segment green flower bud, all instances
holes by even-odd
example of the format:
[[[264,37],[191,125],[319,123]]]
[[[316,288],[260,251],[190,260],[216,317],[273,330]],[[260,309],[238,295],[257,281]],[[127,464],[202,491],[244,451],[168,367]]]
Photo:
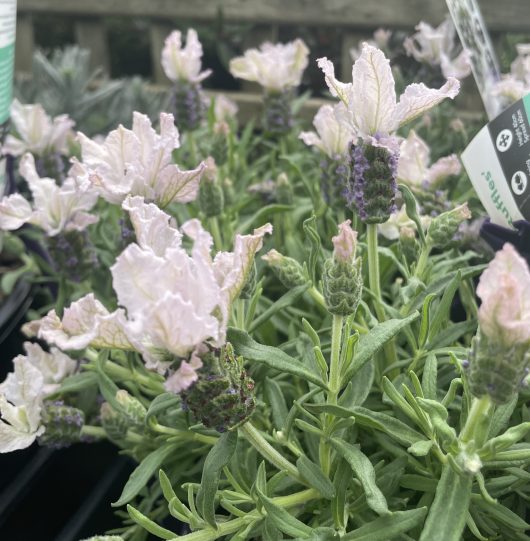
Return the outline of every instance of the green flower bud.
[[[216,122],[213,128],[214,135],[212,140],[211,155],[214,158],[215,162],[222,165],[227,161],[228,151],[228,137],[230,130],[228,123],[224,121]]]
[[[199,189],[198,200],[200,209],[206,217],[212,217],[220,215],[223,211],[224,207],[224,191],[218,180],[218,174],[214,159],[210,157],[207,161],[207,169],[201,180]]]
[[[436,217],[432,220],[428,229],[427,241],[434,246],[443,247],[448,244],[456,233],[460,225],[463,221],[471,218],[471,213],[468,208],[466,203],[451,210],[443,213]]]
[[[67,447],[73,443],[80,441],[81,431],[85,421],[85,417],[84,412],[76,408],[64,405],[63,401],[56,401],[54,402],[45,402],[42,409],[41,418],[42,423],[45,427],[45,433],[38,437],[39,445],[55,448],[60,448]]]
[[[487,338],[485,334],[480,332],[473,338],[469,355],[468,373],[469,385],[472,394],[477,397],[489,395],[495,404],[504,404],[508,402],[517,394],[527,372],[527,368],[530,363],[530,351],[527,344],[515,344],[510,347],[503,345],[499,342],[493,342]]]
[[[125,415],[131,425],[142,426],[144,425],[147,412],[146,408],[141,403],[139,400],[132,396],[125,390],[119,390],[116,394],[116,400],[122,407]]]
[[[228,178],[225,178],[222,184],[224,196],[224,200],[226,205],[231,205],[235,200],[235,193],[232,181]]]
[[[101,406],[100,411],[100,417],[102,426],[111,440],[118,441],[125,438],[130,424],[127,418],[121,412],[117,412],[108,402],[104,402]]]
[[[247,374],[243,367],[242,361],[236,358],[231,345],[227,344],[220,350],[209,352],[202,356],[203,365],[198,374],[198,380],[187,389],[181,392],[183,410],[187,409],[207,427],[213,428],[221,433],[234,428],[248,420],[255,409],[254,382]]]
[[[291,205],[293,202],[293,189],[286,174],[282,173],[276,178],[276,199],[280,204]]]
[[[361,299],[363,283],[361,266],[362,262],[360,258],[355,259],[357,232],[352,230],[350,226],[350,219],[339,225],[339,234],[332,239],[334,246],[333,257],[326,260],[322,277],[323,291],[324,298],[329,312],[333,314],[346,316],[355,313]]]
[[[266,261],[280,281],[286,288],[290,289],[304,284],[308,282],[308,277],[302,266],[295,259],[285,256],[273,249],[261,258]]]

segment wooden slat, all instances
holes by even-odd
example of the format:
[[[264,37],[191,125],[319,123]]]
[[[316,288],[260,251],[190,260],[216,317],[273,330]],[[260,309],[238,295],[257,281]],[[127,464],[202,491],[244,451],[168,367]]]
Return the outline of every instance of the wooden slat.
[[[165,74],[161,64],[161,54],[164,44],[166,38],[174,28],[171,24],[166,21],[161,21],[157,20],[150,23],[150,45],[152,69],[152,76],[155,83],[169,83],[169,80]]]
[[[32,70],[32,62],[34,47],[34,37],[32,17],[30,14],[18,14],[17,18],[16,27],[15,58],[15,71],[18,73],[30,73]]]
[[[379,26],[395,27],[411,27],[421,20],[433,23],[440,22],[447,13],[446,3],[442,0],[282,0],[92,0],[86,2],[76,0],[18,0],[18,9],[22,12],[38,12],[80,15],[104,15],[135,16],[161,18],[175,18],[191,20],[213,20],[221,7],[226,20],[282,24],[325,25],[375,28]],[[530,0],[478,0],[490,29],[522,31],[528,30],[530,10]]]
[[[75,30],[76,40],[80,47],[91,50],[90,62],[91,68],[101,67],[106,75],[110,75],[110,58],[106,32],[103,20],[94,16],[93,18],[82,18],[76,21],[74,26]]]

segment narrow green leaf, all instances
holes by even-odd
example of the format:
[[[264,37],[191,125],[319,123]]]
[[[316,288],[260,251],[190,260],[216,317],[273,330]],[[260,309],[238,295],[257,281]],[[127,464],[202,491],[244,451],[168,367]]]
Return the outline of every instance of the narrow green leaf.
[[[123,489],[121,496],[117,501],[111,504],[114,507],[119,507],[131,501],[136,496],[166,459],[172,454],[177,446],[173,443],[166,443],[148,455],[136,468],[132,473]]]
[[[508,403],[497,406],[494,410],[489,431],[488,438],[493,438],[499,434],[508,424],[511,417],[517,405],[519,397],[516,393]],[[523,417],[523,421],[525,420]]]
[[[341,396],[339,400],[339,405],[346,407],[360,406],[364,403],[372,389],[375,373],[374,363],[366,363],[355,375],[348,385],[346,389]]]
[[[316,284],[316,270],[319,259],[321,255],[321,240],[316,227],[316,216],[312,214],[311,218],[306,219],[303,223],[303,229],[306,237],[309,241],[311,246],[308,262],[308,267],[309,275],[313,284]],[[302,174],[302,178],[306,177]]]
[[[496,453],[507,450],[520,440],[523,439],[530,430],[530,422],[525,422],[518,425],[511,427],[501,435],[489,440],[478,452],[481,457],[488,457],[495,458]]]
[[[197,494],[197,507],[204,520],[213,527],[216,528],[215,513],[215,499],[222,469],[228,464],[236,448],[238,431],[236,430],[224,433],[210,450],[205,460],[202,473],[201,484]]]
[[[260,210],[253,214],[246,220],[241,223],[240,224],[237,231],[241,234],[244,234],[250,231],[254,226],[262,224],[266,222],[268,217],[278,213],[293,211],[293,207],[289,205],[279,204],[271,204],[264,207],[260,208]]]
[[[340,541],[387,541],[391,539],[395,539],[400,535],[414,528],[422,523],[427,512],[426,506],[421,508],[404,511],[397,511],[387,516],[380,517],[369,523],[355,530],[344,535]]]
[[[426,456],[430,451],[434,443],[433,441],[429,440],[420,440],[410,446],[407,450],[408,452],[415,456]]]
[[[352,479],[350,472],[350,467],[347,461],[341,458],[337,467],[333,481],[336,495],[332,502],[332,513],[335,525],[339,529],[344,529],[348,519],[346,509],[346,493]]]
[[[160,538],[167,540],[175,539],[177,538],[177,534],[160,526],[154,522],[144,515],[139,511],[130,505],[127,505],[127,510],[132,520],[141,526],[147,531],[152,534]]]
[[[53,394],[66,393],[72,393],[80,391],[88,387],[92,386],[97,385],[98,381],[97,373],[85,371],[68,377],[63,380],[61,384],[59,389]]]
[[[458,271],[445,290],[433,317],[429,329],[429,337],[436,337],[442,328],[449,320],[450,311],[453,300],[462,280],[461,273]]]
[[[284,426],[288,415],[288,411],[284,395],[278,383],[274,379],[266,378],[265,383],[265,395],[272,411],[272,417],[274,425],[277,430],[281,430]]]
[[[262,363],[280,372],[287,373],[299,377],[320,387],[326,388],[326,386],[319,377],[303,367],[299,361],[277,348],[260,344],[252,339],[246,332],[229,326],[227,333],[227,340],[233,345],[237,355],[241,355],[246,359]]]
[[[442,331],[439,332],[436,336],[432,335],[427,345],[429,350],[433,351],[437,349],[453,345],[465,334],[476,331],[477,324],[476,320],[472,320],[464,321],[452,324]]]
[[[153,416],[159,415],[167,410],[167,409],[178,406],[181,402],[181,400],[179,396],[173,393],[168,392],[159,395],[154,398],[149,407],[147,411],[146,417],[146,421],[150,419]]]
[[[159,471],[159,480],[164,497],[169,503],[173,498],[177,497],[169,479],[165,473],[161,468]]]
[[[293,541],[303,541],[301,540],[310,541],[339,541],[340,537],[338,533],[332,528],[326,527],[316,527],[309,536],[302,537],[298,538],[294,538]]]
[[[331,481],[322,471],[318,465],[317,465],[304,455],[301,455],[297,460],[296,464],[299,471],[302,476],[309,484],[312,487],[319,491],[323,498],[328,499],[332,499],[335,495],[335,489]]]
[[[420,541],[460,541],[464,529],[471,496],[472,476],[462,476],[455,472],[450,465],[446,463],[437,486],[434,500],[427,517],[424,527],[420,537]]]
[[[306,404],[304,408],[317,413],[329,413],[335,416],[345,418],[353,416],[358,425],[371,428],[385,433],[403,445],[409,446],[419,441],[427,441],[423,435],[396,418],[380,412],[375,412],[361,406],[356,406],[349,408],[325,404]]]
[[[354,473],[361,483],[366,496],[368,506],[379,515],[385,515],[389,513],[387,502],[383,494],[376,484],[375,472],[372,464],[368,458],[362,452],[359,445],[352,445],[339,438],[331,438],[330,443],[335,449],[350,465]]]
[[[427,354],[427,357],[424,366],[422,378],[422,387],[425,398],[433,400],[437,400],[437,356],[433,353]]]
[[[267,322],[278,312],[295,304],[295,300],[303,294],[310,286],[310,282],[293,288],[286,293],[276,301],[265,311],[253,320],[248,330],[249,333],[252,333],[262,325]]]
[[[275,504],[273,500],[264,495],[261,491],[258,490],[259,497],[267,513],[268,519],[282,532],[293,537],[298,537],[307,538],[314,530],[290,514],[286,509]]]
[[[414,195],[408,186],[404,184],[399,184],[398,188],[402,194],[403,200],[405,204],[406,213],[409,218],[414,221],[420,240],[421,244],[424,246],[426,242],[423,226],[421,219],[418,213],[418,204]]]
[[[404,319],[391,319],[376,326],[368,333],[361,336],[357,346],[353,362],[348,369],[343,378],[343,383],[349,382],[358,371],[390,340],[400,332],[404,328],[419,317],[419,313],[415,312]]]
[[[421,320],[420,329],[418,340],[418,344],[421,349],[426,343],[429,332],[430,326],[430,308],[432,303],[436,297],[436,294],[429,294],[425,299],[423,303]]]

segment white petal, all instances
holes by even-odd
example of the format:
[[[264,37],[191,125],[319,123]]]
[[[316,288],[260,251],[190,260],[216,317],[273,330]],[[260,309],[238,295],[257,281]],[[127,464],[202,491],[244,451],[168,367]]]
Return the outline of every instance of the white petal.
[[[12,195],[5,197],[0,200],[0,229],[7,230],[15,230],[19,228],[24,224],[31,220],[32,214],[32,210],[30,205],[26,199],[20,194],[12,194]]]
[[[173,202],[185,203],[190,202],[195,200],[198,194],[201,177],[205,169],[205,164],[201,163],[196,169],[184,171],[180,170],[177,165],[169,164],[159,173],[155,187],[156,201],[162,209]]]
[[[432,184],[449,176],[461,174],[462,166],[460,160],[455,153],[449,156],[443,157],[436,161],[429,169],[427,173],[427,181]]]
[[[56,348],[51,348],[50,352],[44,351],[37,343],[25,342],[24,347],[27,361],[40,371],[43,376],[45,384],[55,383],[59,383],[66,377],[74,372],[77,366],[77,362]]]
[[[402,94],[395,110],[394,121],[394,129],[421,115],[448,97],[452,99],[458,94],[460,87],[460,83],[456,78],[451,78],[439,89],[432,89],[427,87],[422,83],[409,85]]]
[[[352,68],[353,121],[361,134],[374,135],[378,133],[388,133],[394,129],[393,115],[396,108],[396,102],[395,85],[389,61],[381,50],[364,43],[361,55]]]
[[[400,146],[398,166],[398,180],[414,185],[421,185],[427,178],[427,170],[430,160],[430,149],[424,140],[416,134],[414,130],[411,130],[407,138],[402,142]]]
[[[351,83],[347,84],[339,81],[335,78],[334,64],[325,57],[317,59],[317,64],[323,72],[325,77],[325,81],[332,95],[333,96],[337,97],[348,106],[351,100],[352,87]]]
[[[129,215],[134,228],[137,241],[142,248],[152,250],[157,256],[163,256],[166,250],[170,247],[180,247],[182,236],[178,230],[171,226],[172,217],[162,211],[155,205],[151,203],[145,204],[143,197],[133,196],[135,197],[128,196],[121,207],[129,212]]]

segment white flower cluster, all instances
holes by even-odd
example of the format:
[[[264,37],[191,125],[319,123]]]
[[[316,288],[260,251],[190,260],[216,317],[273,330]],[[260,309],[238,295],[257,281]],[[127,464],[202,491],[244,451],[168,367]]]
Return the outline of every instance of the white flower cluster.
[[[77,362],[55,348],[51,348],[50,352],[46,352],[37,344],[26,342],[24,346],[27,355],[18,355],[13,361],[14,369],[0,385],[0,454],[28,447],[34,442],[36,438],[44,433],[45,428],[41,423],[41,417],[42,405],[45,398],[57,390],[61,381],[76,370]]]
[[[447,78],[454,77],[458,79],[462,79],[468,76],[471,72],[471,66],[469,53],[465,50],[458,52],[457,47],[456,30],[451,19],[449,17],[436,28],[424,22],[420,22],[416,27],[417,32],[413,36],[406,38],[403,45],[408,55],[413,57],[419,62],[430,64],[432,66],[440,66],[443,76]]]
[[[135,230],[137,242],[129,245],[117,259],[111,269],[114,289],[121,307],[111,313],[90,293],[67,307],[61,319],[53,310],[38,323],[38,336],[64,350],[79,350],[88,347],[133,350],[140,352],[148,367],[164,371],[175,357],[186,358],[201,349],[204,344],[219,346],[224,344],[227,324],[231,305],[247,281],[257,251],[261,248],[264,235],[273,231],[269,223],[250,234],[236,237],[233,252],[218,252],[213,260],[210,254],[213,242],[211,236],[196,219],[189,220],[178,229],[171,224],[172,218],[153,204],[146,204],[141,196],[127,197],[122,207],[128,211]],[[179,390],[193,381],[188,373],[183,383],[178,372],[168,383],[170,389]],[[183,248],[183,234],[194,243],[190,254]],[[189,372],[190,365],[183,364],[182,369]]]

